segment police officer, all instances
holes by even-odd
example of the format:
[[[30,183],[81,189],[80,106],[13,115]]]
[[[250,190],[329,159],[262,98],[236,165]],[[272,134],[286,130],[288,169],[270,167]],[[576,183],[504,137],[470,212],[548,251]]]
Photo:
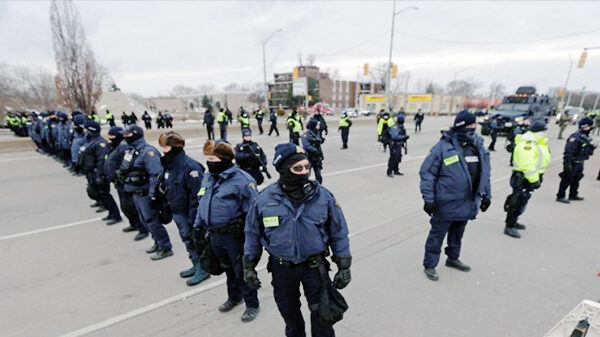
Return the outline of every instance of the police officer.
[[[242,134],[243,136],[243,142],[236,145],[235,150],[235,159],[238,166],[252,176],[256,180],[257,185],[261,185],[263,183],[264,179],[262,172],[265,172],[270,177],[266,169],[267,163],[266,155],[262,149],[257,143],[252,141],[252,134],[250,129],[245,129]]]
[[[347,224],[341,209],[331,192],[318,183],[309,180],[310,162],[302,149],[294,144],[277,144],[273,163],[280,175],[278,182],[272,184],[262,191],[250,209],[245,226],[246,240],[244,246],[244,279],[251,288],[259,289],[260,283],[255,268],[259,261],[264,247],[269,254],[268,270],[272,275],[272,283],[275,301],[286,325],[285,336],[305,336],[305,325],[300,308],[300,283],[309,306],[312,336],[334,336],[333,328],[320,323],[318,312],[322,281],[319,266],[324,267],[329,265],[325,258],[330,248],[333,253],[332,261],[338,265],[338,271],[333,278],[333,285],[339,289],[346,287],[351,281],[350,267],[352,258],[350,253]]]
[[[394,120],[390,117],[390,113],[386,111],[382,112],[381,116],[378,121],[377,133],[378,135],[378,141],[382,143],[383,145],[384,153],[386,150],[386,148],[389,142],[387,135],[386,130],[394,125]]]
[[[520,238],[520,234],[517,230],[523,230],[527,227],[517,222],[518,218],[524,211],[533,191],[541,186],[543,176],[550,161],[550,151],[547,143],[548,139],[545,133],[547,129],[546,124],[541,121],[536,121],[531,126],[530,130],[522,135],[517,135],[515,139],[515,145],[513,159],[513,172],[510,180],[510,184],[513,190],[506,200],[503,208],[507,212],[506,223],[504,234],[515,238]]]
[[[405,116],[403,114],[399,114],[396,118],[396,122],[393,126],[388,128],[384,131],[390,147],[390,154],[388,162],[387,175],[388,177],[392,178],[396,175],[404,175],[399,170],[399,164],[401,161],[402,155],[402,151],[409,137],[406,135],[406,131],[404,127]]]
[[[180,134],[172,131],[159,136],[159,143],[164,155],[161,159],[163,165],[166,190],[166,200],[171,210],[181,238],[185,246],[193,266],[189,269],[180,272],[180,277],[187,278],[186,285],[191,286],[197,285],[211,276],[200,267],[199,254],[192,242],[192,231],[198,208],[198,194],[204,174],[204,167],[197,161],[186,155],[184,150],[185,140]]]
[[[57,147],[59,154],[60,159],[63,161],[63,166],[66,167],[70,166],[71,159],[71,155],[72,131],[72,123],[69,119],[68,115],[63,112],[59,112],[58,116],[59,118],[59,123],[57,124],[58,134]]]
[[[516,136],[522,134],[526,133],[529,129],[531,122],[529,118],[525,118],[522,123],[517,125],[510,130],[507,134],[507,142],[506,147],[507,151],[511,153],[509,166],[513,166],[513,158],[515,143]]]
[[[124,127],[127,127],[129,124],[129,117],[124,110],[122,113],[121,120]]]
[[[133,125],[137,124],[138,119],[136,114],[132,111],[130,116],[129,117],[129,125]]]
[[[245,110],[243,110],[240,115],[238,119],[239,122],[241,127],[242,134],[245,129],[250,129],[250,118],[248,112]]]
[[[156,119],[157,129],[164,128],[165,126],[165,122],[164,117],[162,113],[162,111],[159,111],[157,116]]]
[[[571,119],[568,113],[569,112],[565,110],[560,112],[559,126],[560,130],[559,129],[558,139],[563,139],[562,135],[567,126],[571,123]]]
[[[415,133],[419,132],[420,134],[421,130],[421,125],[424,119],[424,114],[421,109],[418,109],[418,111],[415,115],[414,117],[415,123]]]
[[[53,150],[53,155],[59,159],[62,153],[60,146],[60,131],[62,128],[60,124],[60,120],[59,115],[62,115],[62,112],[56,111],[50,118],[54,121],[50,125],[51,142]]]
[[[146,238],[149,234],[141,222],[140,217],[135,207],[132,193],[124,192],[124,183],[120,178],[119,170],[126,152],[133,148],[123,140],[123,131],[122,127],[112,126],[108,133],[108,138],[110,145],[104,164],[104,173],[108,181],[113,183],[118,195],[120,207],[123,213],[128,218],[129,226],[123,228],[123,232],[128,232],[139,231],[134,240],[137,241]],[[107,225],[111,225],[120,221],[116,219],[108,221]]]
[[[122,221],[118,207],[114,199],[110,193],[110,182],[106,177],[104,170],[104,164],[109,148],[108,143],[100,134],[101,128],[99,124],[89,119],[84,126],[87,131],[86,139],[87,141],[83,153],[80,153],[83,157],[82,161],[83,165],[83,169],[88,181],[88,186],[90,197],[97,197],[93,199],[98,201],[101,206],[95,211],[98,213],[108,210],[109,214],[101,220],[108,221],[110,225]]]
[[[165,122],[165,127],[167,128],[171,128],[173,127],[172,123],[173,119],[173,116],[167,111],[165,111],[165,113],[163,116],[163,118]]]
[[[346,112],[343,112],[340,119],[338,123],[338,129],[341,133],[342,143],[342,148],[340,149],[347,149],[348,147],[348,139],[350,127],[352,126],[352,122]]]
[[[499,115],[494,115],[491,120],[489,124],[491,141],[488,147],[489,152],[490,151],[495,151],[495,146],[499,130],[498,119],[501,118]]]
[[[261,135],[264,133],[263,129],[262,124],[264,117],[265,114],[261,107],[259,106],[257,110],[255,112],[255,117],[257,121],[259,131],[259,135]]]
[[[203,125],[206,125],[207,132],[207,136],[208,140],[214,140],[215,136],[214,135],[214,123],[215,119],[210,108],[208,108],[205,112],[204,116]]]
[[[80,160],[78,160],[81,147],[86,143],[86,136],[84,131],[84,127],[86,120],[85,116],[80,113],[73,115],[73,139],[71,145],[71,158],[72,166],[71,164],[73,174],[77,175],[81,174],[82,167],[78,164]]]
[[[315,120],[311,119],[307,124],[307,131],[303,134],[302,139],[302,146],[306,152],[308,158],[315,174],[315,179],[320,183],[322,183],[322,178],[321,174],[322,166],[322,161],[324,158],[321,146],[324,140],[320,137],[319,132],[320,124]]]
[[[279,137],[279,133],[277,125],[277,114],[275,110],[273,109],[271,109],[269,119],[270,125],[270,129],[268,135],[271,136],[272,132],[275,131],[275,132],[278,138]]]
[[[578,195],[579,182],[583,177],[584,165],[584,161],[590,158],[596,146],[589,135],[593,125],[593,121],[587,117],[579,120],[579,130],[569,136],[566,143],[563,158],[563,170],[560,175],[561,179],[556,201],[563,203],[568,203],[571,201],[579,201],[584,199]],[[569,189],[569,196],[568,201],[565,197],[567,188]]]
[[[158,219],[158,210],[159,204],[156,195],[156,188],[158,184],[159,178],[163,174],[163,170],[160,160],[160,155],[157,149],[146,143],[143,137],[143,129],[136,125],[132,125],[128,129],[124,131],[124,137],[127,143],[134,148],[125,154],[121,168],[125,178],[124,190],[133,194],[133,200],[140,217],[142,223],[152,236],[155,244],[145,252],[149,254],[155,253],[149,257],[153,260],[159,260],[173,255],[172,246],[167,232]]]
[[[217,114],[217,123],[219,124],[220,132],[220,139],[227,141],[227,130],[229,119],[228,115],[225,112],[223,108],[220,108],[218,113]]]
[[[441,249],[444,238],[448,234],[448,245],[445,252],[448,257],[445,265],[467,273],[471,268],[459,260],[462,238],[467,222],[475,218],[479,208],[484,212],[488,209],[491,203],[490,182],[490,167],[489,154],[483,146],[483,139],[476,134],[476,117],[465,109],[457,114],[452,128],[447,131],[442,131],[442,136],[439,142],[433,147],[421,166],[419,174],[421,178],[420,187],[423,199],[425,212],[431,216],[431,228],[425,245],[424,272],[430,280],[438,280],[439,277],[435,269],[439,261]]]
[[[300,135],[303,129],[303,125],[301,121],[297,111],[295,109],[287,118],[286,122],[289,133],[289,139],[290,143],[295,143],[293,144],[299,145]]]
[[[319,107],[314,113],[313,118],[312,116],[311,120],[315,120],[319,125],[319,136],[323,139],[324,139],[323,134],[328,135],[327,123],[326,122],[321,112]]]
[[[115,118],[113,114],[107,109],[105,114],[105,118],[109,124],[110,127],[114,127],[115,125]]]
[[[209,173],[204,176],[198,196],[200,197],[197,215],[194,224],[195,230],[207,230],[210,240],[210,247],[224,269],[226,274],[228,298],[218,309],[222,312],[228,312],[241,303],[242,297],[246,305],[246,309],[241,317],[242,322],[248,322],[254,320],[259,312],[259,303],[256,290],[248,287],[244,282],[242,260],[244,240],[244,225],[247,213],[257,197],[256,183],[251,176],[233,164],[235,154],[233,148],[226,141],[219,140],[218,142],[208,141],[204,144],[203,152],[206,157]]]
[[[142,115],[142,119],[144,122],[146,130],[152,129],[150,128],[152,127],[151,125],[152,119],[150,115],[149,115],[147,111],[144,111],[144,114]]]

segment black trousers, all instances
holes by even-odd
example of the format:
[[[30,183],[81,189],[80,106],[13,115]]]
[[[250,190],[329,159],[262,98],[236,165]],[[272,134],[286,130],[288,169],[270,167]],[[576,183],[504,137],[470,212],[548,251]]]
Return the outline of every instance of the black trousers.
[[[214,140],[215,136],[214,135],[214,130],[213,125],[208,125],[206,126],[207,132],[207,136],[209,140]]]
[[[227,124],[223,125],[224,124],[220,124],[220,139],[225,140],[227,140]]]
[[[343,127],[339,130],[341,130],[341,136],[342,140],[343,148],[348,148],[348,141],[349,131],[349,127]]]
[[[492,140],[489,146],[488,147],[489,150],[495,150],[495,146],[497,138],[498,131],[497,129],[493,129],[490,134],[490,136]]]
[[[561,178],[557,198],[564,198],[566,194],[566,190],[569,189],[569,196],[570,198],[578,196],[579,183],[583,176],[584,167],[583,162],[579,163],[572,163],[572,168],[568,171],[564,171],[560,174]]]
[[[277,124],[275,123],[271,123],[270,129],[268,135],[270,136],[274,130],[276,134],[278,135],[276,136],[279,136],[279,132],[277,126]]]
[[[390,145],[390,156],[389,156],[387,172],[388,174],[394,172],[399,172],[399,163],[401,162],[402,154],[402,143],[398,142],[391,142]]]
[[[421,127],[422,121],[416,121],[415,124],[415,133],[418,132],[422,131],[421,130]]]
[[[285,332],[285,337],[305,337],[305,323],[300,309],[301,305],[300,298],[300,285],[302,285],[304,294],[307,300],[311,314],[311,337],[331,337],[335,336],[333,328],[322,325],[318,319],[318,305],[320,297],[321,283],[321,279],[318,268],[310,268],[307,262],[292,266],[288,266],[278,263],[275,259],[271,257],[268,264],[268,269],[272,275],[272,283],[274,294],[274,298],[280,313],[284,320],[286,325]]]
[[[519,216],[525,211],[529,199],[533,190],[530,183],[524,178],[520,172],[513,172],[513,173],[510,179],[510,184],[513,190],[511,194],[507,198],[504,205],[504,209],[507,213],[506,220],[506,225],[509,227],[515,227]]]
[[[263,120],[262,118],[258,119],[257,117],[258,130],[259,128],[259,134],[263,134],[264,133],[262,125]]]

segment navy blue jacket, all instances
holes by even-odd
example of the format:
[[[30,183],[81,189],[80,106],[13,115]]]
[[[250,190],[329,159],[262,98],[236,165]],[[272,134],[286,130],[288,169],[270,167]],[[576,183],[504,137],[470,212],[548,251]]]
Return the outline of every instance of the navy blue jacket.
[[[588,159],[593,153],[595,146],[591,138],[580,130],[570,135],[566,142],[565,148],[563,156],[563,163],[568,164],[574,162],[574,161],[581,162]]]
[[[198,205],[198,199],[197,194],[200,189],[205,170],[203,166],[197,161],[186,155],[184,151],[180,151],[172,160],[168,160],[164,156],[161,160],[165,171],[164,175],[166,187],[167,201],[173,213],[186,215],[190,224],[195,221]]]
[[[109,145],[107,141],[98,134],[86,142],[82,155],[83,155],[83,171],[87,174],[93,174],[93,177],[103,173],[103,167],[106,153],[109,149]]]
[[[70,150],[73,137],[72,133],[73,133],[72,125],[72,121],[65,121],[64,123],[60,122],[57,124],[59,137],[58,142],[61,150]]]
[[[401,143],[405,142],[408,138],[406,135],[406,132],[403,126],[397,123],[392,126],[392,127],[388,128],[383,132],[387,134],[388,143],[389,142],[396,142]]]
[[[271,184],[260,193],[256,201],[249,210],[245,225],[245,232],[244,255],[251,260],[259,260],[264,247],[270,255],[285,259],[297,264],[305,261],[312,255],[322,253],[331,248],[333,255],[342,256],[350,256],[348,230],[345,218],[333,195],[326,188],[315,182],[316,186],[314,193],[310,196],[296,208],[282,190],[278,183]]]
[[[194,227],[203,226],[209,230],[213,228],[225,227],[234,223],[239,220],[244,221],[250,207],[255,200],[257,196],[256,182],[250,175],[236,166],[233,166],[215,176],[209,173],[204,175],[200,189],[197,194],[200,198],[198,206],[197,216],[194,222]]]
[[[212,113],[206,112],[204,116],[204,119],[203,124],[209,126],[209,125],[212,126],[214,125],[215,119]]]
[[[323,155],[321,147],[322,140],[318,133],[312,130],[308,130],[302,135],[301,140],[302,146],[306,152],[310,161],[313,162],[322,160]]]
[[[159,178],[163,173],[163,168],[160,159],[160,154],[156,148],[146,143],[145,139],[141,138],[133,142],[131,145],[134,151],[138,151],[139,155],[136,156],[131,163],[131,169],[136,170],[145,171],[148,177],[148,183],[141,186],[136,186],[126,183],[123,189],[127,192],[147,192],[150,198],[154,197],[159,180]],[[130,158],[129,153],[126,153],[123,160]]]
[[[71,154],[72,162],[77,163],[78,163],[78,158],[80,154],[81,147],[84,146],[87,141],[86,139],[85,132],[78,133],[75,129],[73,133],[73,138],[71,146]]]
[[[125,152],[133,148],[125,142],[127,141],[122,141],[118,146],[114,147],[110,146],[109,152],[106,154],[103,169],[104,176],[110,181],[115,183],[117,186],[116,174],[116,170],[120,168]]]
[[[483,139],[477,135],[475,142],[481,167],[480,179],[476,193],[473,193],[473,186],[466,162],[458,141],[452,131],[442,131],[442,139],[433,147],[421,166],[419,173],[421,178],[420,187],[423,199],[427,203],[435,203],[437,208],[433,216],[437,218],[456,221],[474,219],[477,215],[482,198],[491,199],[490,182],[490,162],[489,153],[483,145]]]

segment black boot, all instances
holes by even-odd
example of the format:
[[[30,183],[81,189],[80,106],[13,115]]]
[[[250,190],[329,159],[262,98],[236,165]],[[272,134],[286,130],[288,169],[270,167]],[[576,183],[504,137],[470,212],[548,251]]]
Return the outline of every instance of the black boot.
[[[388,177],[393,178],[394,176],[394,174],[392,172],[388,172],[387,175]]]
[[[233,301],[229,299],[228,298],[226,302],[219,306],[219,311],[222,312],[227,312],[231,311],[234,307],[238,305],[242,302],[241,300],[235,301]]]
[[[155,244],[144,252],[148,253],[146,254],[151,254],[157,252],[158,250],[158,246]]]
[[[134,227],[130,225],[122,229],[123,232],[130,232],[138,230]]]
[[[193,266],[191,268],[181,271],[179,275],[180,275],[181,278],[187,278],[191,277],[195,274],[196,270],[196,262],[193,262]]]
[[[559,202],[567,204],[571,203],[570,202],[569,200],[563,197],[562,198],[558,197],[557,197],[556,201]]]
[[[469,272],[471,269],[471,267],[465,264],[458,259],[455,260],[447,259],[445,265],[448,267],[452,268],[465,272]]]
[[[122,222],[122,219],[120,218],[118,219],[109,219],[106,223],[106,225],[110,226],[118,223]]]
[[[260,310],[260,308],[256,307],[258,308],[246,308],[246,309],[242,315],[241,317],[241,321],[244,322],[249,322],[255,319],[257,316]]]
[[[209,274],[203,270],[199,263],[195,263],[195,272],[193,276],[186,281],[187,286],[193,286],[198,284],[202,282],[210,277],[210,274]]]
[[[574,201],[583,201],[584,199],[583,197],[577,196],[576,196],[569,197],[569,200]]]
[[[139,241],[144,239],[150,235],[146,232],[140,232],[134,237],[134,241]]]
[[[424,272],[427,278],[433,281],[437,281],[439,278],[439,276],[435,269],[436,268],[426,268],[425,267]]]
[[[505,227],[504,232],[504,234],[514,238],[521,238],[521,236],[516,227],[513,226],[509,226],[508,223]]]
[[[161,250],[155,251],[157,252],[149,257],[154,261],[159,260],[172,256],[174,254],[172,250],[170,249],[168,250]]]
[[[526,228],[526,226],[520,223],[516,222],[515,225],[516,229],[521,230],[525,230]]]
[[[394,175],[398,175],[403,176],[404,174],[399,171],[395,171],[394,174]]]

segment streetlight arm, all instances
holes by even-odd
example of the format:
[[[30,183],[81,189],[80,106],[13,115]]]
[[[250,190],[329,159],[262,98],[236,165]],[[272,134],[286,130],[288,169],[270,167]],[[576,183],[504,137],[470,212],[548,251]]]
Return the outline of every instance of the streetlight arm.
[[[417,7],[408,7],[404,8],[394,13],[394,15],[397,15],[405,11],[411,9],[416,10],[420,9]]]
[[[283,30],[281,28],[271,33],[267,39],[263,41],[263,45],[267,43],[275,34]]]

